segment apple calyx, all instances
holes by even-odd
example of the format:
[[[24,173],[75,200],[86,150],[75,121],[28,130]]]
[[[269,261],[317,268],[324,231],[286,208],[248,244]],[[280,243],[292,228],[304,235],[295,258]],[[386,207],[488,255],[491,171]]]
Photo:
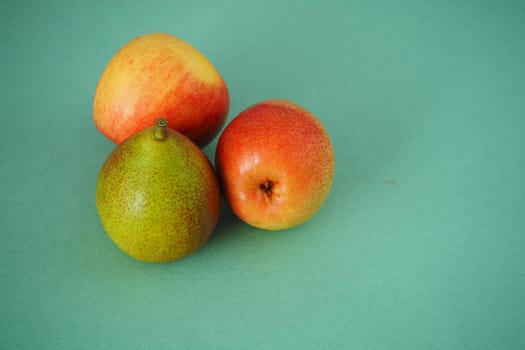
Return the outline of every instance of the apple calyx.
[[[166,139],[167,135],[167,129],[166,131],[167,124],[167,120],[163,118],[160,118],[156,120],[156,127],[154,131],[154,135],[155,139],[161,141]]]

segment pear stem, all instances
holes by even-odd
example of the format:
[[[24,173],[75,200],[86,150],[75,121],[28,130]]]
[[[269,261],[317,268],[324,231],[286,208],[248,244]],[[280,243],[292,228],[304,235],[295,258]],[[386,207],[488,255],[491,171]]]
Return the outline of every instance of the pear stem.
[[[165,140],[167,137],[167,120],[163,118],[160,118],[156,120],[156,127],[154,131],[154,138],[160,141]]]

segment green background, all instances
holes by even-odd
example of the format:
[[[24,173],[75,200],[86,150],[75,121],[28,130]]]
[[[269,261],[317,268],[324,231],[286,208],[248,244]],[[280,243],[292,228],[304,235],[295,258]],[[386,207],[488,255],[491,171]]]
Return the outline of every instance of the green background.
[[[336,2],[272,1],[2,1],[0,5],[0,121],[0,349],[525,349],[525,1],[342,1]],[[303,226],[280,232],[265,232],[243,224],[225,207],[216,233],[202,249],[187,258],[169,264],[145,264],[129,258],[116,248],[101,228],[93,196],[99,168],[115,146],[94,128],[91,111],[95,84],[108,61],[121,46],[139,34],[164,31],[185,39],[207,56],[227,82],[232,99],[228,121],[253,103],[272,97],[290,98],[320,117],[332,137],[336,155],[336,172],[331,195],[317,215]],[[203,150],[212,160],[217,139]]]

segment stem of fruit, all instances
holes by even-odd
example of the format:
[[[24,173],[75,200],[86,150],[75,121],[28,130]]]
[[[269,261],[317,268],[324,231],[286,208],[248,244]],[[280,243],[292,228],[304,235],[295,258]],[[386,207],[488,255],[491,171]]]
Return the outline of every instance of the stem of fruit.
[[[167,124],[167,120],[163,118],[160,118],[156,120],[156,127],[154,131],[154,138],[160,141],[165,140],[167,137],[167,129],[166,131]]]

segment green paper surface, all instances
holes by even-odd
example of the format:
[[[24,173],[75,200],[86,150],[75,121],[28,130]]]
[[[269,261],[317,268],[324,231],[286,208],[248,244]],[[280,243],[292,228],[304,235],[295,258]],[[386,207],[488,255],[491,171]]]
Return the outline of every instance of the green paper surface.
[[[0,349],[525,349],[525,1],[347,1],[315,2],[293,1],[73,1],[3,1],[0,5],[0,165]],[[225,207],[214,235],[204,247],[187,258],[168,264],[146,264],[129,258],[110,241],[100,224],[95,205],[95,186],[100,167],[115,146],[97,131],[92,120],[93,95],[99,77],[112,55],[133,37],[150,32],[167,32],[186,40],[208,57],[227,82],[231,98],[229,121],[248,106],[271,97],[289,98],[317,115],[331,135],[337,159],[333,189],[323,208],[305,225],[281,232],[265,232],[242,223]],[[213,160],[217,138],[203,150]]]

